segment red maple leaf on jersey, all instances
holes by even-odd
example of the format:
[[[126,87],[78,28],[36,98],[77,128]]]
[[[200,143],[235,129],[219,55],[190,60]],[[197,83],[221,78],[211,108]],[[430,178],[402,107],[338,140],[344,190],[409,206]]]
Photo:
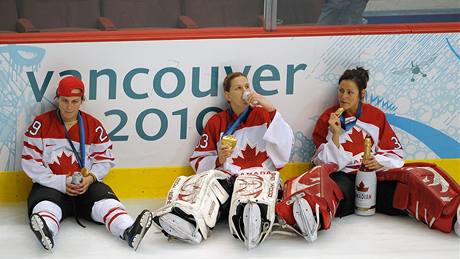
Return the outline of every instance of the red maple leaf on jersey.
[[[232,158],[233,162],[233,164],[238,166],[242,169],[250,168],[255,167],[263,167],[263,162],[264,162],[268,159],[268,155],[265,151],[261,152],[257,152],[255,147],[253,148],[246,144],[246,148],[242,151],[242,156],[243,157],[239,156],[236,158]]]
[[[60,156],[58,154],[57,159],[60,162],[52,162],[54,163],[48,165],[51,170],[52,170],[54,174],[63,175],[67,175],[74,172],[79,171],[80,171],[80,167],[77,162],[77,161],[72,159],[72,154],[68,155],[64,152],[62,152]]]
[[[364,140],[367,135],[365,131],[361,129],[355,127],[354,126],[352,130],[348,135],[349,139],[346,140],[345,143],[342,143],[342,147],[347,151],[352,153],[353,155],[354,156],[363,152],[364,152]]]

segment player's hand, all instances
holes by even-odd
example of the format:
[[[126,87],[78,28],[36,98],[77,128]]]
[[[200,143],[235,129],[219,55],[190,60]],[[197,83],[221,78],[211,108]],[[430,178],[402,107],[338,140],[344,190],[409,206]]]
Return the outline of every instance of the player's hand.
[[[85,193],[89,187],[93,182],[94,180],[92,176],[88,175],[88,176],[83,177],[83,179],[81,183],[77,185],[77,190],[79,194],[80,195]]]
[[[384,166],[379,163],[378,162],[372,154],[371,157],[368,159],[363,161],[364,166],[369,169],[374,171],[383,168],[383,167]]]
[[[230,157],[233,151],[232,147],[228,145],[220,145],[218,152],[218,156],[219,162],[220,164],[224,164],[227,158]]]
[[[77,185],[71,184],[69,180],[66,184],[66,194],[70,196],[75,196],[79,195],[79,191],[76,189],[78,189]]]
[[[340,134],[342,129],[341,126],[340,120],[338,116],[334,113],[331,113],[328,122],[330,128],[332,132],[332,133],[339,134]]]
[[[265,97],[253,91],[249,91],[252,93],[248,96],[247,102],[251,107],[258,106],[263,108],[269,112],[276,110],[275,106]]]
[[[71,183],[70,182],[66,183],[66,194],[70,196],[77,196],[85,193],[89,187],[94,181],[93,177],[89,175],[85,177],[83,177],[83,181],[76,185]]]

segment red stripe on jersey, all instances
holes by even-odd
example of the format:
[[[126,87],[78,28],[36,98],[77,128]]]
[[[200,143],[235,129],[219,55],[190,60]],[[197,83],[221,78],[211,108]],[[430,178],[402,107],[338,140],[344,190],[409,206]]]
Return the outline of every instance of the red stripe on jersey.
[[[41,159],[34,159],[32,156],[28,155],[22,155],[22,159],[27,160],[35,160],[36,162],[43,163],[43,160]]]
[[[25,141],[24,140],[23,145],[26,147],[35,151],[40,154],[43,154],[43,151],[36,146]]]
[[[92,157],[98,155],[99,155],[103,154],[107,151],[105,150],[106,151],[96,152],[91,153],[90,157]]]
[[[106,222],[107,217],[113,212],[118,209],[120,208],[116,207],[113,207],[115,208],[110,209],[107,213],[103,218],[103,221]]]
[[[200,157],[190,157],[189,160],[190,163],[194,162],[195,160],[199,158]]]
[[[56,139],[65,139],[65,132],[61,123],[57,115],[57,110],[52,110],[48,112],[40,115],[34,120],[41,122],[43,126],[40,130],[40,138],[45,139],[49,138]],[[81,112],[83,121],[86,129],[88,129],[85,135],[85,144],[89,145],[94,144],[105,143],[109,141],[109,138],[105,136],[107,136],[105,129],[103,130],[102,135],[99,131],[97,132],[94,130],[99,127],[103,127],[99,120],[91,115],[82,111]],[[77,126],[69,129],[68,133],[71,140],[75,142],[80,143],[79,127]],[[99,138],[104,138],[106,139],[102,143]]]
[[[123,212],[120,212],[114,215],[110,220],[107,225],[109,231],[111,231],[111,224],[118,216],[123,215],[128,213],[125,211],[121,211]]]
[[[380,155],[388,154],[389,153],[397,156],[402,159],[403,157],[391,150],[384,152],[377,152],[377,154],[382,154]]]
[[[197,172],[200,163],[204,158],[205,157],[200,157],[195,160],[197,160],[195,164],[195,169]]]
[[[102,156],[95,156],[94,159],[99,160],[109,160],[113,161],[114,159],[115,158],[111,158]]]

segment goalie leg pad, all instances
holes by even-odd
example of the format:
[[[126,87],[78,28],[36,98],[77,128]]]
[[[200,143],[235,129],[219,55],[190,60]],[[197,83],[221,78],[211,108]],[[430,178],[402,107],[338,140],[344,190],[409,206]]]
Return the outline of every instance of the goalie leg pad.
[[[460,186],[444,171],[435,164],[427,163],[407,163],[404,167],[377,172],[377,177],[379,181],[398,181],[393,200],[393,207],[407,211],[418,220],[427,224],[430,228],[434,228],[447,233],[451,232],[458,207],[460,203]]]
[[[234,237],[240,239],[248,249],[258,246],[268,235],[274,223],[275,217],[275,208],[278,192],[280,188],[280,182],[279,173],[275,171],[268,171],[262,168],[252,168],[250,169],[242,170],[235,181],[229,213],[229,224],[230,230]]]
[[[229,196],[228,192],[221,184],[229,179],[229,175],[218,170],[211,170],[209,171],[187,177],[183,176],[177,178],[168,194],[165,206],[159,209],[154,212],[154,222],[163,232],[166,236],[176,238],[180,240],[196,244],[207,238],[209,230],[215,226],[221,206],[228,200]]]
[[[330,227],[332,219],[336,213],[338,205],[343,196],[339,186],[330,178],[330,174],[337,170],[337,165],[333,164],[325,164],[313,168],[298,177],[286,181],[284,190],[283,199],[276,206],[276,212],[279,217],[281,225],[285,224],[307,240],[311,242],[317,239],[317,230],[321,227],[326,230]]]

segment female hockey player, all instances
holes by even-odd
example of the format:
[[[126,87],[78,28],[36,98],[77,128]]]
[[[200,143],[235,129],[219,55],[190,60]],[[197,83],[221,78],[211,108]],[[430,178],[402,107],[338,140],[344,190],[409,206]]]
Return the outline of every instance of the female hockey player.
[[[425,223],[431,228],[435,228],[445,232],[450,232],[457,216],[460,200],[460,187],[448,174],[434,164],[424,163],[415,163],[404,165],[402,146],[382,111],[371,105],[363,102],[366,92],[369,75],[367,70],[360,67],[345,71],[339,80],[338,93],[338,105],[328,108],[319,118],[313,131],[313,140],[317,149],[311,161],[317,166],[296,178],[289,180],[285,185],[283,201],[277,205],[277,213],[288,225],[300,232],[307,240],[312,241],[316,239],[317,228],[328,229],[334,216],[342,217],[352,214],[355,209],[355,182],[356,174],[362,163],[366,168],[377,172],[376,212],[392,215],[403,215],[408,214]],[[370,137],[372,141],[371,158],[363,162],[364,137]],[[309,211],[304,217],[295,217],[296,212]]]
[[[339,80],[338,97],[338,104],[326,110],[320,117],[316,124],[313,134],[313,140],[317,148],[312,160],[315,165],[321,165],[327,163],[334,163],[338,165],[339,171],[330,176],[339,186],[345,198],[340,203],[336,216],[345,216],[353,213],[355,208],[355,176],[362,162],[371,170],[398,168],[404,166],[403,155],[403,150],[399,140],[388,122],[383,112],[374,106],[363,102],[366,93],[367,83],[369,79],[368,71],[362,68],[358,68],[345,71]],[[395,187],[395,183],[381,182],[378,185],[378,211],[387,209],[398,215],[398,211],[392,211],[391,201],[387,197],[392,197]],[[361,157],[364,151],[363,138],[369,134],[374,143],[375,156],[371,154],[371,158],[363,162]],[[335,112],[339,107],[345,110],[339,117]],[[393,185],[383,189],[382,184]]]
[[[247,77],[240,72],[228,74],[223,83],[225,98],[228,104],[228,108],[212,116],[208,121],[190,159],[191,165],[197,174],[193,176],[178,178],[171,189],[165,206],[155,212],[154,220],[167,236],[193,243],[198,243],[207,238],[208,230],[214,227],[219,214],[226,215],[228,210],[226,206],[230,201],[229,222],[231,233],[249,248],[257,246],[268,234],[274,221],[275,215],[274,208],[279,188],[279,170],[288,162],[293,142],[292,130],[269,100],[260,94],[251,91]],[[234,175],[233,180],[229,180],[230,175]]]
[[[25,133],[24,146],[22,157],[22,167],[25,172],[33,181],[33,186],[28,198],[28,212],[30,220],[30,227],[44,248],[50,251],[54,246],[56,236],[60,228],[60,221],[69,216],[74,216],[80,225],[78,218],[82,218],[105,225],[112,234],[127,241],[128,245],[136,249],[151,224],[152,216],[148,210],[142,211],[135,221],[130,217],[110,187],[102,182],[105,176],[114,165],[114,158],[112,152],[112,144],[101,122],[92,116],[80,110],[84,97],[85,86],[79,78],[72,76],[67,76],[60,81],[56,93],[58,108],[38,116]]]

